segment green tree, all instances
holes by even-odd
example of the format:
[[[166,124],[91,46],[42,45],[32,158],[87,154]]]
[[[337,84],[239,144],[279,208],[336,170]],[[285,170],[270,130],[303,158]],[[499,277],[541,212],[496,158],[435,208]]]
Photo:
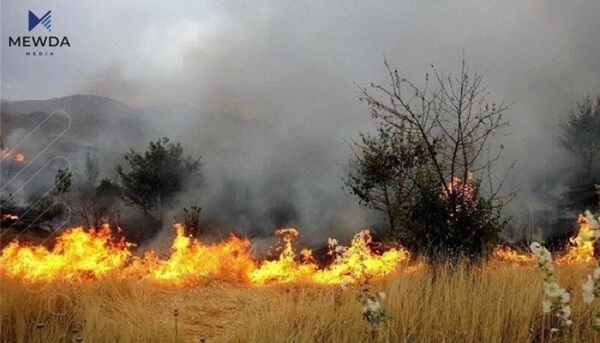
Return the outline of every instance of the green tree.
[[[578,157],[584,168],[585,174],[589,179],[592,175],[596,161],[600,155],[600,96],[597,97],[595,103],[589,95],[571,109],[569,115],[560,123],[561,143],[564,148]]]
[[[403,239],[403,232],[402,228],[406,226],[410,211],[417,199],[414,195],[417,189],[415,179],[418,171],[426,166],[427,158],[424,146],[418,136],[406,129],[406,125],[401,120],[393,125],[383,122],[376,123],[376,134],[359,133],[359,142],[354,142],[353,147],[354,157],[351,162],[347,177],[343,179],[344,185],[349,189],[351,194],[358,196],[361,206],[385,213],[389,228],[389,235],[398,239]]]
[[[155,141],[151,141],[146,151],[142,153],[132,150],[124,156],[127,163],[127,169],[119,165],[117,169],[121,188],[121,197],[126,204],[135,206],[141,209],[147,217],[151,219],[160,227],[164,216],[164,210],[171,206],[176,194],[180,192],[188,182],[201,180],[199,171],[201,166],[200,158],[194,159],[190,156],[184,158],[182,146],[178,143],[171,143],[167,137]]]

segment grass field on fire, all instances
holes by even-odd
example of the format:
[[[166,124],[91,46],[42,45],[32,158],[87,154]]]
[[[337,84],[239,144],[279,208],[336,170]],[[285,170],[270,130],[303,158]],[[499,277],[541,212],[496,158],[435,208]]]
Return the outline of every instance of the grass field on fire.
[[[84,342],[175,342],[175,326],[174,309],[178,310],[178,336],[180,342],[262,342],[369,342],[368,326],[361,318],[361,306],[356,300],[359,286],[342,291],[338,287],[307,284],[250,285],[208,280],[194,287],[177,288],[140,281],[112,278],[80,283],[54,282],[39,287],[4,278],[0,285],[1,303],[2,342],[37,342],[37,323],[44,323],[41,333],[45,342],[71,342],[73,338],[81,336]],[[388,293],[384,306],[388,318],[377,341],[393,342],[550,342],[550,317],[541,312],[542,282],[535,267],[493,262],[470,272],[460,270],[452,276],[443,272],[434,279],[433,272],[426,268],[410,273],[399,272],[372,286]],[[585,306],[577,292],[591,266],[569,265],[559,269],[559,280],[574,292],[571,336],[578,342],[600,341],[600,335],[592,330],[593,312],[599,310],[599,306]],[[79,333],[72,333],[72,328],[82,328]]]
[[[220,243],[204,244],[177,231],[170,256],[163,259],[151,253],[141,256],[135,255],[127,243],[113,237],[109,229],[89,232],[74,228],[60,235],[52,247],[22,244],[15,241],[4,248],[0,257],[1,342],[554,342],[592,342],[600,340],[600,333],[594,331],[594,313],[600,310],[599,303],[585,304],[581,294],[582,283],[594,268],[593,243],[584,239],[591,231],[582,215],[579,235],[573,239],[574,245],[556,259],[555,278],[571,295],[567,301],[572,309],[570,329],[560,333],[552,332],[558,321],[554,314],[543,314],[544,282],[534,255],[498,247],[489,261],[477,267],[431,267],[422,260],[410,258],[410,254],[400,247],[388,247],[383,251],[375,251],[371,237],[367,231],[359,232],[346,247],[330,238],[329,247],[334,259],[325,265],[315,262],[310,250],[297,250],[294,244],[298,232],[292,229],[279,230],[279,257],[262,261],[250,254],[248,239],[232,237]],[[364,319],[365,308],[359,300],[366,290],[386,293],[376,308],[384,315],[375,325]]]

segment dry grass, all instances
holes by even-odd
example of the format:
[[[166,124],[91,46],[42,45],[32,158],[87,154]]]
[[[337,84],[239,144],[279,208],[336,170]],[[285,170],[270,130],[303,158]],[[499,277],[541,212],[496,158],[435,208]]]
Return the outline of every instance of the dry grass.
[[[212,280],[193,288],[176,289],[133,280],[105,280],[76,284],[24,285],[13,280],[3,279],[0,283],[0,342],[37,342],[36,323],[43,322],[43,342],[72,342],[71,327],[81,327],[82,342],[174,342],[174,308],[179,310],[178,324],[180,342],[199,342],[201,338],[211,342],[368,342],[367,326],[361,317],[361,307],[356,298],[359,287],[342,292],[339,288],[310,285],[284,285],[262,286],[236,285]],[[452,275],[444,271],[436,273],[425,269],[410,274],[400,273],[372,287],[377,290],[383,289],[389,294],[385,306],[388,319],[378,341],[386,342],[546,342],[559,340],[550,338],[550,319],[541,314],[541,276],[534,266],[517,267],[491,264],[483,268],[469,272],[460,270]],[[591,329],[592,309],[581,302],[581,282],[592,267],[570,266],[559,268],[558,278],[572,294],[573,326],[570,339],[576,342],[599,342],[600,336]]]

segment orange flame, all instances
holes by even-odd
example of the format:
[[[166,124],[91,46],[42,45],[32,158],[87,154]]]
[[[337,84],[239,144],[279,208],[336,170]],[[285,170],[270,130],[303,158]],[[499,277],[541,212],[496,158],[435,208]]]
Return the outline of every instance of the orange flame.
[[[43,246],[21,246],[18,241],[14,241],[2,250],[0,257],[0,272],[10,276],[20,278],[26,281],[77,280],[102,277],[123,267],[132,254],[127,248],[128,244],[123,240],[116,240],[112,237],[110,228],[106,225],[97,230],[86,232],[81,228],[70,229],[57,238],[56,244],[50,250]]]
[[[594,260],[594,244],[595,238],[594,231],[590,226],[585,215],[580,214],[578,217],[579,230],[578,235],[571,239],[572,246],[570,246],[566,254],[557,260],[560,263],[574,263],[589,262]]]
[[[520,265],[534,263],[537,261],[534,255],[530,253],[528,254],[523,254],[516,251],[508,247],[502,246],[496,246],[492,254],[494,258],[501,261],[510,262],[514,264]]]
[[[74,281],[107,277],[133,277],[178,286],[193,284],[207,277],[257,284],[295,282],[309,282],[323,284],[337,284],[351,277],[351,283],[367,278],[384,276],[396,270],[401,262],[408,260],[409,253],[401,248],[393,248],[379,255],[372,252],[368,245],[371,240],[370,232],[364,231],[354,237],[350,247],[344,248],[344,255],[331,265],[320,269],[312,258],[312,251],[306,249],[297,255],[292,245],[299,235],[296,229],[283,229],[276,232],[283,243],[279,256],[276,260],[259,262],[249,251],[251,245],[249,239],[233,236],[218,244],[204,244],[185,235],[183,225],[175,225],[176,235],[172,245],[172,254],[166,259],[161,259],[152,251],[142,257],[134,256],[129,243],[113,238],[109,227],[105,225],[99,230],[86,232],[81,228],[70,229],[57,238],[55,246],[51,249],[41,246],[24,246],[15,240],[2,250],[0,257],[0,274],[30,282],[63,280]]]

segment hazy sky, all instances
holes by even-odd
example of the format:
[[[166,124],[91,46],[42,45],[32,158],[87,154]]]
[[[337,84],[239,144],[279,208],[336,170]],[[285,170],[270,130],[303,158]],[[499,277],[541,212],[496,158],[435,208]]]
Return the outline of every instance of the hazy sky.
[[[36,1],[2,0],[2,98],[11,100],[55,97],[78,93],[105,95],[131,104],[142,105],[183,103],[202,110],[231,113],[242,117],[266,120],[272,129],[269,137],[248,137],[247,150],[228,161],[203,150],[211,164],[223,169],[236,169],[242,164],[252,171],[245,178],[264,174],[264,168],[282,169],[291,179],[320,191],[340,192],[340,169],[349,156],[345,140],[354,137],[357,131],[370,129],[370,119],[365,105],[357,100],[357,85],[368,85],[371,81],[385,82],[384,57],[407,78],[421,80],[432,63],[441,71],[457,71],[464,53],[470,66],[488,72],[491,98],[515,103],[509,114],[512,136],[507,142],[508,159],[519,162],[514,179],[517,188],[528,177],[553,166],[561,156],[555,143],[557,118],[587,94],[600,94],[600,1],[568,1],[217,1]],[[68,36],[72,47],[55,49],[55,56],[24,56],[24,48],[8,48],[8,36],[27,35],[27,10],[40,15],[52,9],[52,36]],[[195,142],[190,129],[197,118],[185,118],[180,141]],[[299,186],[307,195],[307,202],[316,195],[304,186]],[[30,34],[47,34],[41,26]]]

